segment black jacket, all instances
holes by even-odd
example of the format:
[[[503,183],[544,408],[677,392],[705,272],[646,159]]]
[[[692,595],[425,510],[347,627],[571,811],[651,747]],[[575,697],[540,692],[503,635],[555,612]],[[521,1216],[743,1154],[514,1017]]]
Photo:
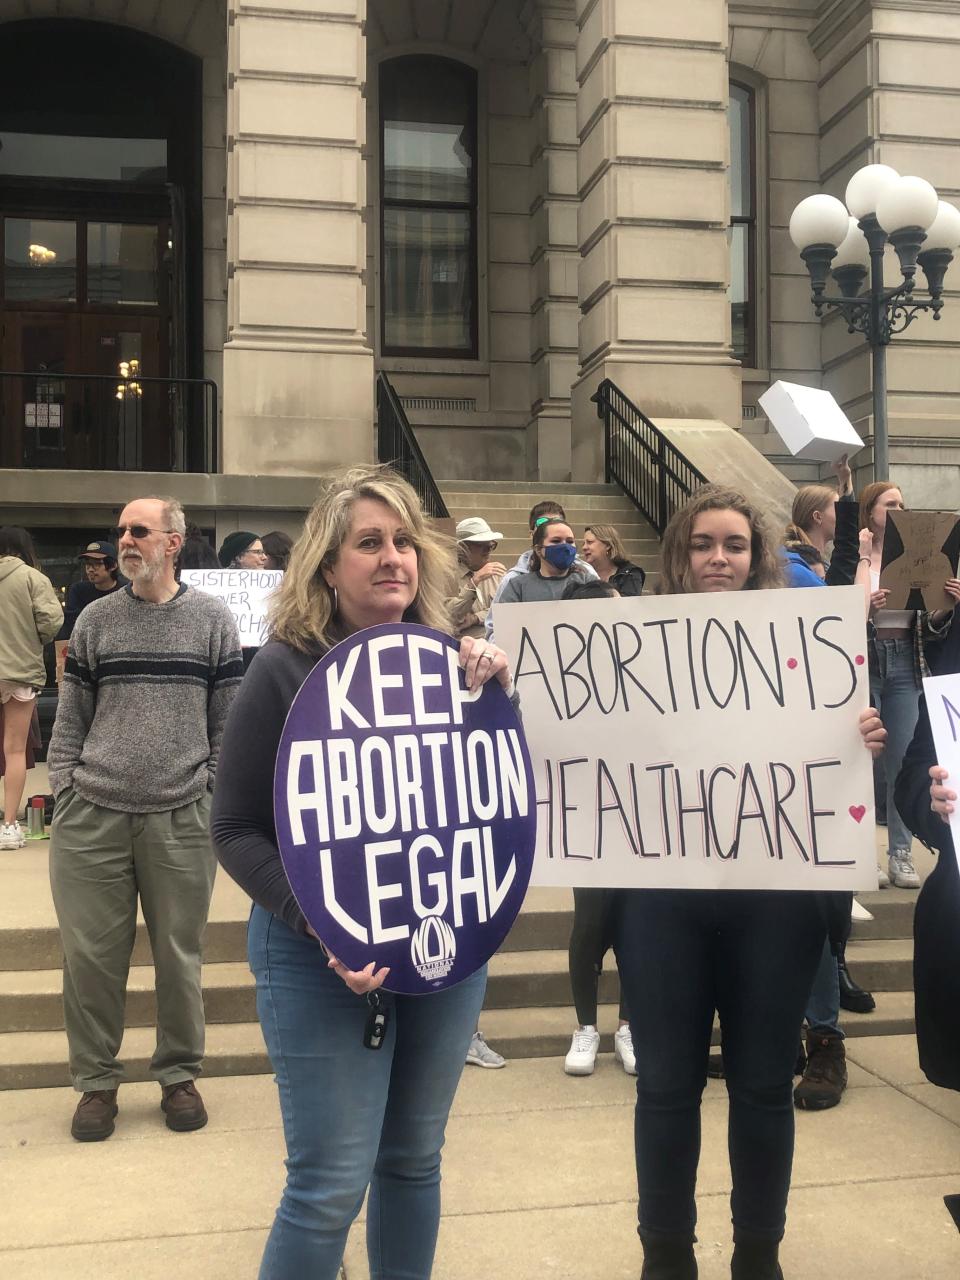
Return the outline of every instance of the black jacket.
[[[615,587],[622,597],[638,596],[642,594],[645,580],[645,571],[640,567],[627,560],[617,565],[616,571],[608,581],[608,585]]]
[[[835,504],[836,526],[831,559],[825,575],[825,581],[828,586],[839,585],[853,585],[859,559],[859,505],[854,495],[850,494],[839,498]]]
[[[914,917],[914,982],[917,1035],[921,1067],[929,1080],[939,1086],[960,1091],[960,873],[950,829],[931,809],[928,770],[937,761],[925,699],[921,698],[917,727],[898,776],[895,793],[895,805],[910,830],[930,848],[939,853],[937,865],[920,890]],[[960,624],[951,627],[937,656],[936,674],[950,674],[960,672]]]

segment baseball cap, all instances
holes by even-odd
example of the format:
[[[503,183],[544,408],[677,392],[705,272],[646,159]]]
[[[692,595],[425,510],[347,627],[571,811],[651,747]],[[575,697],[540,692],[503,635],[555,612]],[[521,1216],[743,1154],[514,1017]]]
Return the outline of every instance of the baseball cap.
[[[483,518],[477,517],[471,517],[457,523],[455,536],[458,542],[500,542],[503,537],[502,533],[491,530],[489,526]]]
[[[79,554],[78,559],[104,559],[117,560],[116,547],[111,542],[97,540],[89,543]]]

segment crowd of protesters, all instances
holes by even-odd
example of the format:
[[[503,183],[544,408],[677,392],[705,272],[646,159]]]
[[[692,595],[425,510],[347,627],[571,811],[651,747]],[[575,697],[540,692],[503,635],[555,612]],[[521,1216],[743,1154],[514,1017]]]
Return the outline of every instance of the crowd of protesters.
[[[261,1024],[277,1079],[287,1150],[287,1183],[264,1254],[260,1280],[338,1276],[348,1230],[368,1192],[367,1235],[371,1274],[429,1278],[439,1223],[440,1154],[447,1118],[464,1064],[502,1068],[504,1059],[479,1031],[487,969],[430,996],[395,997],[382,1053],[364,1052],[365,997],[381,990],[386,970],[351,971],[321,945],[292,892],[278,852],[273,812],[273,771],[286,714],[305,677],[332,645],[368,627],[409,621],[444,631],[460,642],[459,659],[469,689],[497,680],[517,703],[507,654],[494,641],[495,610],[514,602],[594,602],[643,594],[647,576],[612,525],[576,529],[557,500],[540,501],[529,513],[530,545],[512,568],[493,558],[503,537],[481,512],[459,521],[453,543],[431,526],[408,482],[387,468],[356,468],[325,484],[295,544],[285,533],[229,532],[216,551],[173,498],[137,497],[124,508],[109,538],[90,540],[78,554],[82,574],[62,607],[23,529],[0,528],[0,672],[5,780],[0,850],[18,849],[30,722],[45,678],[43,647],[56,637],[69,642],[48,761],[54,803],[49,872],[64,950],[64,1012],[76,1106],[70,1130],[78,1141],[102,1141],[116,1125],[126,982],[140,904],[150,937],[156,974],[157,1045],[150,1067],[167,1127],[184,1133],[209,1120],[197,1083],[205,1050],[200,951],[218,860],[253,900],[248,942]],[[794,1107],[823,1110],[839,1104],[846,1081],[839,1008],[873,1008],[846,968],[851,895],[785,892],[577,889],[568,961],[576,1023],[563,1067],[569,1075],[591,1075],[599,1051],[598,988],[604,957],[613,949],[621,984],[615,1058],[637,1081],[636,1155],[644,1280],[695,1280],[695,1189],[700,1147],[700,1101],[709,1070],[725,1076],[730,1105],[734,1280],[778,1280],[792,1163]],[[960,667],[960,634],[951,612],[891,611],[878,581],[886,515],[904,506],[901,491],[884,480],[867,486],[857,504],[845,458],[836,467],[837,485],[799,490],[790,525],[778,539],[757,507],[731,489],[707,485],[676,512],[663,537],[658,590],[666,595],[861,584],[869,643],[871,709],[859,717],[864,746],[883,761],[889,852],[877,883],[917,889],[910,835],[945,853],[922,890],[917,913],[917,1010],[922,1064],[934,1083],[960,1090],[958,875],[947,822],[957,799],[956,782],[937,767],[920,684],[923,674]],[[250,661],[226,603],[181,581],[181,570],[283,570],[272,608],[270,639]],[[722,1056],[710,1067],[710,1035],[715,1011],[722,1017]],[[960,579],[950,578],[944,590],[960,602]],[[648,980],[668,968],[670,985]]]

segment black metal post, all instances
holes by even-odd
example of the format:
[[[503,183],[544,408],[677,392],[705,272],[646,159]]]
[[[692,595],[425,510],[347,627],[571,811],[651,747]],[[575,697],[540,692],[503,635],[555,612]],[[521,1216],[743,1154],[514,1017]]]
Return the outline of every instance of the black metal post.
[[[871,348],[872,360],[873,445],[874,459],[874,479],[889,479],[889,458],[887,412],[886,347],[888,340],[885,322],[887,301],[884,290],[884,249],[887,237],[875,218],[866,218],[860,224],[867,239],[870,250],[870,317],[865,336]]]

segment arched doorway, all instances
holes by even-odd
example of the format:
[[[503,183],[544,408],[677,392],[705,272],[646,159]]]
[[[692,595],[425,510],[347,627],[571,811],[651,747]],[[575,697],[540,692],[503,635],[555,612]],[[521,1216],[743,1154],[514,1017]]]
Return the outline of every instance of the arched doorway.
[[[2,421],[0,466],[170,471],[199,469],[204,435],[189,401],[173,384],[149,381],[202,375],[201,68],[200,60],[159,39],[101,22],[52,19],[3,24],[0,44],[0,292]]]

